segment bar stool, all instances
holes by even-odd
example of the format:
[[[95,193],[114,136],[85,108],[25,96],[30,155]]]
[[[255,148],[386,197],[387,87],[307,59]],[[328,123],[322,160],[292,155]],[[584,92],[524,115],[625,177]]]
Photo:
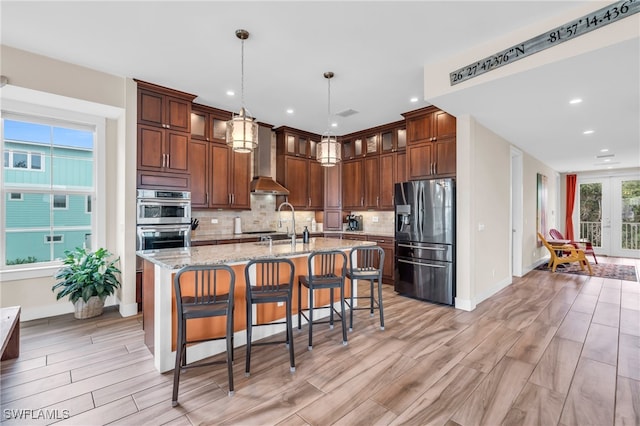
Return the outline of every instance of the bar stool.
[[[329,323],[331,329],[333,329],[334,317],[334,312],[338,315],[342,324],[343,340],[343,345],[347,345],[347,337],[345,319],[344,286],[347,264],[347,256],[343,251],[337,250],[330,250],[326,251],[315,251],[310,254],[308,258],[308,267],[309,275],[305,276],[299,276],[298,287],[298,329],[301,329],[301,321],[303,316],[308,320],[309,328],[309,335],[308,350],[312,350],[312,330],[314,324],[318,324]],[[322,308],[314,308],[314,290],[330,289],[330,306]],[[302,312],[301,299],[301,288],[303,285],[309,289],[309,316]],[[313,322],[313,313],[314,309],[328,309],[330,310],[330,319],[321,321]],[[339,314],[333,305],[334,295],[334,289],[339,289],[340,295],[341,312]],[[341,265],[335,263],[338,258],[341,258]],[[336,274],[336,268],[339,268],[339,274]]]
[[[176,407],[177,403],[180,374],[182,369],[227,363],[230,396],[234,394],[232,363],[233,359],[233,322],[235,275],[233,269],[226,265],[194,265],[184,267],[175,274],[174,285],[177,309],[178,327],[172,401],[172,406]],[[226,361],[214,361],[190,366],[186,365],[186,348],[188,344],[221,339],[226,339]],[[187,340],[187,320],[226,316],[226,331],[224,336],[194,340]]]
[[[363,246],[352,249],[349,256],[350,266],[346,276],[350,279],[351,287],[351,297],[344,302],[350,307],[350,322],[349,331],[353,331],[353,310],[369,310],[371,318],[374,314],[374,309],[378,309],[380,316],[380,329],[384,331],[384,321],[382,297],[382,270],[384,263],[384,250],[378,246]],[[370,285],[369,296],[354,296],[354,280],[368,280]],[[369,299],[369,307],[354,307],[354,299]],[[378,284],[378,299],[375,298],[374,285],[375,280]]]
[[[286,258],[253,259],[245,266],[245,275],[247,286],[246,296],[247,310],[247,342],[245,375],[250,376],[250,362],[252,345],[264,345],[285,343],[289,349],[290,365],[290,371],[295,373],[295,367],[292,322],[292,293],[295,270],[293,262]],[[286,320],[282,321],[263,323],[253,323],[252,305],[274,303],[285,302]],[[258,326],[265,326],[274,324],[286,324],[286,336],[284,341],[252,342],[252,328]],[[251,274],[250,268],[255,265],[255,274]]]

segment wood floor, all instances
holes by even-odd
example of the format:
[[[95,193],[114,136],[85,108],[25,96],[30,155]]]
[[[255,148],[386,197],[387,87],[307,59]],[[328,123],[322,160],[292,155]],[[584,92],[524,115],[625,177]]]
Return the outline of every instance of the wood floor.
[[[189,370],[182,375],[178,407],[171,408],[172,374],[157,374],[143,339],[140,317],[123,318],[111,311],[95,320],[78,321],[68,315],[22,323],[20,359],[1,364],[1,393],[2,425],[18,424],[131,425],[237,424],[242,425],[371,425],[375,424],[506,425],[640,425],[640,283],[533,271],[469,312],[421,302],[395,295],[391,288],[385,286],[385,331],[379,330],[377,318],[357,310],[348,346],[342,346],[340,328],[316,327],[313,352],[306,349],[307,328],[295,333],[296,372],[289,373],[288,355],[284,345],[254,347],[251,377],[244,377],[244,347],[236,349],[234,397],[227,396],[226,368],[222,365]],[[603,262],[640,263],[631,259],[601,258]]]

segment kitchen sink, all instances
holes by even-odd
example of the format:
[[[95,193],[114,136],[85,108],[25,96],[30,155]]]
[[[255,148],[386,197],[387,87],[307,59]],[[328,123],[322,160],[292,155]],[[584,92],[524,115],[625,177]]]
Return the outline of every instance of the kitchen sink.
[[[291,241],[288,237],[287,239],[277,240],[272,240],[271,243],[273,245],[280,245],[291,244]],[[264,246],[268,246],[270,245],[270,241],[266,240],[268,241],[262,241],[254,243],[255,245]],[[303,244],[303,240],[301,239],[296,239],[296,244]]]

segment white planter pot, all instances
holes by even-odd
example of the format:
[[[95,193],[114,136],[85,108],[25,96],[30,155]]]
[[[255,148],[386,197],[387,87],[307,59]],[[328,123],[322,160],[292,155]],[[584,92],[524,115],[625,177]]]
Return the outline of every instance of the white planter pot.
[[[105,300],[105,298],[101,298],[97,296],[93,296],[86,302],[81,298],[76,301],[74,305],[75,309],[74,317],[77,319],[85,319],[94,317],[102,314]]]

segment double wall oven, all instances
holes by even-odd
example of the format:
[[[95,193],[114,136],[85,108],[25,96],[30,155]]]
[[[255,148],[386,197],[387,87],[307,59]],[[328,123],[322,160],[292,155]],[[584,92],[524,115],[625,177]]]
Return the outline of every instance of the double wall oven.
[[[169,191],[161,190],[137,190],[137,235],[136,250],[189,247],[191,243],[190,239],[191,223],[191,207],[190,192]]]

